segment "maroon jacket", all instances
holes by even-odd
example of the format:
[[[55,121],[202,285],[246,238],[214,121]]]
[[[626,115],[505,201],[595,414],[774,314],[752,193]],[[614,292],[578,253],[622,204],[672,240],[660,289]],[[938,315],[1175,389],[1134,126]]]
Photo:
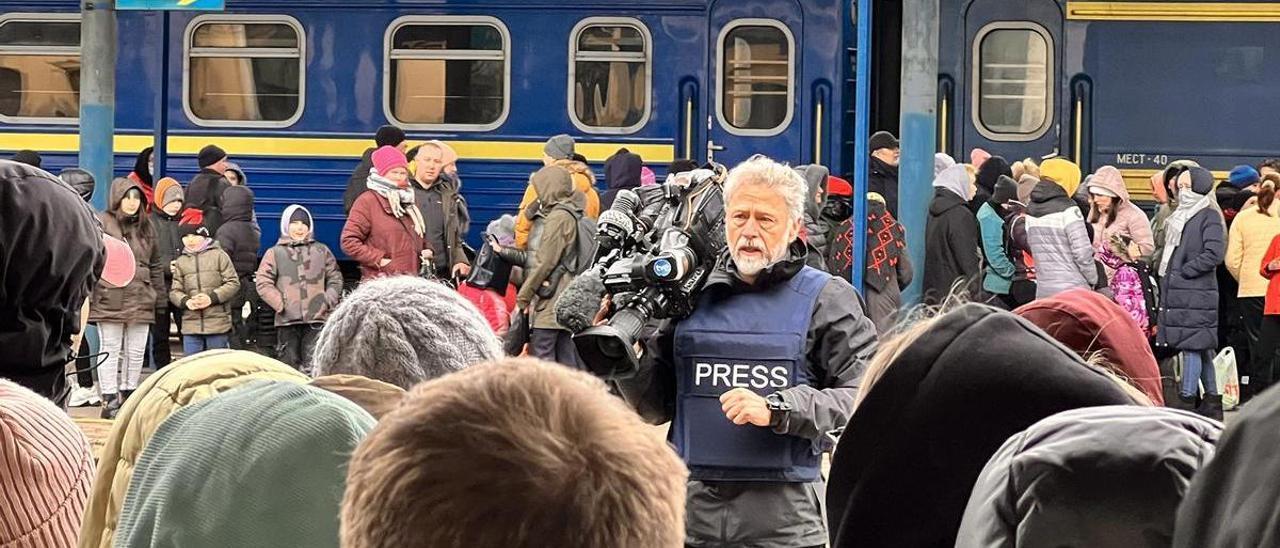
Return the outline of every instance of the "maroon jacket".
[[[395,275],[418,275],[420,262],[419,255],[427,247],[424,238],[415,232],[412,219],[407,215],[398,219],[392,214],[388,200],[376,192],[364,192],[354,202],[341,235],[341,249],[360,264],[363,280]],[[378,263],[386,257],[392,261],[384,267],[379,267]]]

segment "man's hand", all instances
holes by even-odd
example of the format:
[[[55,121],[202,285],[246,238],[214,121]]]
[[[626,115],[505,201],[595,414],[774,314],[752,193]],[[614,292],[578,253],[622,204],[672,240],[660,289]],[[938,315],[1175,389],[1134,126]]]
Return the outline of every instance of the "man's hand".
[[[471,266],[466,263],[458,263],[453,266],[452,270],[452,274],[455,279],[460,279],[468,277],[471,271]]]
[[[611,296],[606,295],[602,299],[600,307],[593,319],[592,326],[599,326],[607,324],[612,308]]]
[[[743,425],[750,424],[761,427],[766,427],[770,426],[771,412],[768,408],[765,398],[745,388],[735,388],[721,395],[722,410],[728,419],[737,425]]]

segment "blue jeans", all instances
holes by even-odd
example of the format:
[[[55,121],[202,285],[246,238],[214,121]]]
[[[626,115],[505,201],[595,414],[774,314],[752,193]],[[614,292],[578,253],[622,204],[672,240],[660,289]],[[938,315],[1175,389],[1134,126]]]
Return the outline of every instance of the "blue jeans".
[[[207,350],[216,349],[225,349],[230,348],[229,339],[229,334],[209,335],[184,335],[182,336],[184,356],[190,356]]]
[[[1185,398],[1195,398],[1200,390],[1198,384],[1203,384],[1206,396],[1219,394],[1216,385],[1216,372],[1211,359],[1208,358],[1208,351],[1182,351],[1183,360],[1182,381],[1180,393]]]

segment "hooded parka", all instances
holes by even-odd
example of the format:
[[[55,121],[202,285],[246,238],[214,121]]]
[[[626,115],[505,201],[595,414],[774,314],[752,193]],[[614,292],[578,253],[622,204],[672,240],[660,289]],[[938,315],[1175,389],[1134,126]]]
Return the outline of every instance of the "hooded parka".
[[[934,182],[934,197],[930,207],[926,230],[926,242],[923,289],[926,302],[935,304],[943,301],[950,293],[957,280],[963,280],[962,290],[973,283],[980,271],[980,239],[977,220],[967,206],[971,190],[969,175],[964,165],[955,165],[943,171]]]
[[[827,498],[832,547],[952,547],[973,485],[985,464],[1008,437],[1057,412],[1084,407],[1133,403],[1116,379],[1091,366],[1026,320],[986,305],[970,303],[942,316],[902,349],[876,380],[869,380],[833,456]]]
[[[621,190],[638,188],[641,184],[641,171],[643,167],[643,160],[639,155],[632,153],[625,148],[620,150],[605,161],[605,181],[608,189],[600,194],[600,203],[601,211],[611,208],[616,196]]]
[[[1217,269],[1224,262],[1225,250],[1224,223],[1221,212],[1211,207],[1205,207],[1189,218],[1183,228],[1180,242],[1172,253],[1166,272],[1161,281],[1161,298],[1158,316],[1157,346],[1186,351],[1216,350],[1218,346],[1218,309],[1219,303]],[[1206,169],[1192,168],[1192,192],[1206,196],[1212,192],[1213,178]]]
[[[570,172],[572,179],[572,199],[589,219],[597,219],[601,211],[601,202],[595,187],[596,177],[587,165],[573,160],[558,160],[551,164]],[[516,224],[516,247],[520,249],[532,249],[538,246],[529,242],[533,228],[533,218],[537,212],[530,210],[540,197],[534,184],[528,184],[519,206]]]
[[[1035,301],[1016,309],[1015,313],[1031,322],[1084,358],[1100,353],[1106,364],[1119,372],[1120,376],[1151,399],[1156,406],[1164,405],[1160,371],[1146,336],[1125,310],[1104,295],[1085,289],[1074,289],[1049,298]]]
[[[279,242],[265,253],[256,275],[256,288],[262,301],[275,310],[275,326],[322,323],[336,307],[340,298],[343,280],[335,258],[327,246],[314,240],[314,230],[301,240],[293,240],[289,235],[290,220],[295,212],[303,212],[309,220],[308,226],[314,227],[314,221],[306,207],[295,204],[286,208],[282,215],[280,227],[281,235]]]
[[[1130,548],[1142,546],[1169,546],[1173,539],[1176,511],[1197,471],[1212,459],[1222,428],[1221,423],[1181,410],[1133,406],[1107,406],[1067,411],[1051,416],[1010,437],[984,468],[970,496],[955,547],[960,548],[1066,547],[1095,548]]]
[[[531,261],[517,298],[517,307],[527,309],[531,327],[537,329],[563,329],[555,319],[555,302],[572,281],[573,276],[563,272],[557,276],[556,271],[568,254],[575,249],[578,233],[578,219],[582,214],[574,199],[575,192],[570,178],[565,170],[551,166],[534,174],[531,184],[538,196],[538,215],[542,217],[538,244],[535,252],[529,257]],[[550,289],[547,297],[539,297],[536,293]]]
[[[1155,242],[1150,222],[1144,212],[1132,202],[1124,180],[1119,170],[1111,166],[1102,166],[1089,181],[1089,187],[1103,189],[1107,192],[1115,195],[1113,207],[1116,211],[1116,217],[1114,222],[1107,224],[1108,215],[1099,213],[1096,205],[1091,205],[1090,217],[1094,231],[1093,244],[1095,249],[1102,249],[1107,247],[1113,234],[1126,237],[1138,245],[1141,256],[1149,255],[1155,248]],[[1114,269],[1106,267],[1108,279],[1114,275]]]
[[[255,199],[253,191],[248,186],[234,186],[228,188],[224,194],[222,207],[223,223],[216,233],[215,238],[230,257],[239,277],[244,278],[252,274],[258,265],[258,252],[261,245],[261,229],[253,216]]]
[[[109,212],[99,213],[104,233],[125,241],[130,246],[136,261],[135,274],[131,282],[123,288],[114,288],[100,280],[94,291],[90,306],[89,321],[129,324],[152,324],[155,320],[156,311],[168,309],[164,271],[168,266],[161,261],[164,255],[157,243],[154,227],[144,233],[136,226],[127,237],[124,228],[116,215]],[[111,211],[119,211],[121,202],[129,190],[136,189],[141,193],[142,186],[130,179],[118,178],[111,183],[108,205]],[[133,222],[140,222],[142,216],[147,215],[145,196]]]
[[[134,465],[154,433],[167,418],[178,410],[254,380],[275,380],[301,384],[308,382],[309,378],[283,363],[248,351],[212,350],[177,361],[149,376],[125,403],[114,421],[100,454],[96,477],[85,515],[78,546],[82,548],[111,548],[118,518],[133,474]]]

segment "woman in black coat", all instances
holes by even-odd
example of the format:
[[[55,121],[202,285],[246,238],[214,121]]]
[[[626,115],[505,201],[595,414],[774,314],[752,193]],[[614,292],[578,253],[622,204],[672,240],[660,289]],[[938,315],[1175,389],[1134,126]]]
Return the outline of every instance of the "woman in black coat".
[[[945,169],[934,181],[935,195],[930,207],[926,230],[926,247],[923,288],[925,303],[938,304],[946,299],[957,280],[963,280],[963,286],[967,287],[977,276],[980,270],[980,238],[976,218],[966,205],[973,195],[973,180],[963,164]]]
[[[1218,344],[1218,289],[1216,269],[1223,262],[1225,254],[1225,224],[1221,215],[1212,205],[1213,175],[1204,168],[1194,167],[1179,175],[1177,207],[1166,222],[1165,243],[1161,256],[1156,258],[1162,289],[1161,309],[1158,314],[1157,346],[1179,351],[1183,358],[1183,376],[1180,395],[1184,406],[1196,406],[1197,412],[1221,420],[1222,416],[1221,394],[1216,384],[1212,355]],[[1204,385],[1204,398],[1197,403],[1198,382]]]

